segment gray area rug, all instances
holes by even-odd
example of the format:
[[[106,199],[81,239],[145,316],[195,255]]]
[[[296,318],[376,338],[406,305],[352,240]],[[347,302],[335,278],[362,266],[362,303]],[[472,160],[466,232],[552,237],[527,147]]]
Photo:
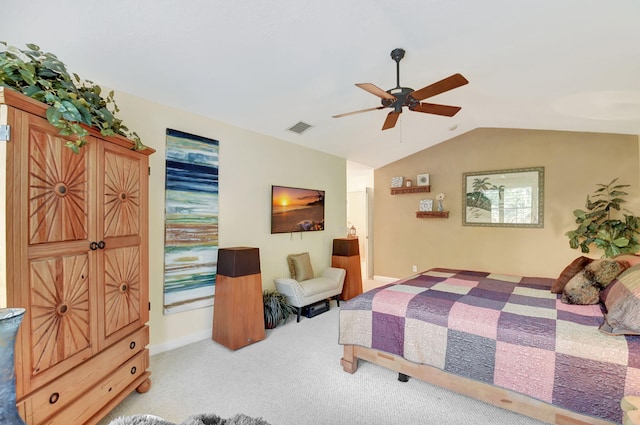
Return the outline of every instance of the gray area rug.
[[[270,425],[261,418],[253,418],[242,414],[236,415],[228,419],[224,419],[216,415],[207,414],[203,414],[190,417],[180,425]],[[178,425],[165,420],[157,416],[144,414],[146,415],[139,415],[120,417],[110,422],[110,425]]]

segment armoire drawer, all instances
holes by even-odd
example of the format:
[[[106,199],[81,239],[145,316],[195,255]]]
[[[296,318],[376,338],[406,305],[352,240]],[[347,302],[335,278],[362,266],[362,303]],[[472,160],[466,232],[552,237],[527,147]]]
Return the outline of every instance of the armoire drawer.
[[[23,402],[26,409],[26,421],[28,425],[38,425],[44,423],[53,423],[45,420],[63,409],[80,398],[85,399],[88,393],[94,390],[96,386],[106,379],[109,380],[126,368],[123,364],[129,364],[132,358],[139,354],[147,359],[142,369],[137,365],[137,377],[146,370],[148,362],[148,352],[145,348],[149,341],[149,330],[146,326],[115,343],[90,359],[61,376],[57,379],[35,391],[17,402],[19,406]],[[66,424],[76,424],[76,422],[68,422]],[[114,389],[114,396],[118,393]],[[135,378],[131,376],[130,381]]]
[[[33,425],[78,425],[88,423],[98,412],[103,411],[102,417],[107,413],[104,409],[111,399],[122,399],[126,396],[122,394],[132,383],[136,383],[134,388],[150,376],[150,373],[146,371],[149,363],[149,351],[145,349],[96,385],[88,389],[79,397],[53,417],[41,423],[37,422]],[[127,394],[133,391],[132,387]]]

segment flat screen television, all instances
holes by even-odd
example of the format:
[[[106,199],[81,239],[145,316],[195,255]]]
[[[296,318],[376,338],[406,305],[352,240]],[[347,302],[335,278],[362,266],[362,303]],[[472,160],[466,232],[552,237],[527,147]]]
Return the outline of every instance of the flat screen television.
[[[272,185],[271,202],[271,234],[282,233],[317,231],[324,230],[324,217],[325,211],[324,207],[325,191],[291,187]]]

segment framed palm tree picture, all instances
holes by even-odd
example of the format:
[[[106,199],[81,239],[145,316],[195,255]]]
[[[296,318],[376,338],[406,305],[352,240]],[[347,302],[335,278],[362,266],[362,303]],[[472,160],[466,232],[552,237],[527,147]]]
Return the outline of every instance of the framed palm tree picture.
[[[463,225],[470,226],[522,227],[542,228],[544,215],[544,167],[525,168],[463,173]]]

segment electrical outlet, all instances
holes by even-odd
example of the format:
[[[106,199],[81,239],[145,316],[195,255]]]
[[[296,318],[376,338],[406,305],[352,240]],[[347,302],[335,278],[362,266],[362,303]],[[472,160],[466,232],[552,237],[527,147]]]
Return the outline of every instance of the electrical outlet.
[[[415,272],[419,271],[417,269],[417,265],[413,265],[412,267],[412,271]]]

